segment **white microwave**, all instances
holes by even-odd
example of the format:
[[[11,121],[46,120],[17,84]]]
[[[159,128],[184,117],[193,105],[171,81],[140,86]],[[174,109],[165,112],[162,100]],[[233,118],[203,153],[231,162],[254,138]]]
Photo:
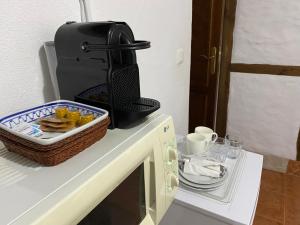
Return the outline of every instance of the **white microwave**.
[[[142,137],[124,152],[112,161],[103,172],[103,179],[109,183],[109,188],[103,191],[103,193],[111,192],[106,196],[106,194],[102,196],[103,200],[86,216],[77,225],[85,225],[99,224],[108,225],[147,225],[158,224],[173,200],[178,186],[178,168],[177,151],[173,124],[170,117],[150,132]]]
[[[30,224],[68,225],[72,224],[87,225],[153,225],[158,224],[174,199],[178,186],[178,167],[176,141],[172,118],[166,115],[154,114],[135,127],[125,130],[116,129],[108,132],[103,139],[78,155],[67,161],[55,167],[40,167],[26,176],[21,180],[11,184],[11,188],[16,188],[20,191],[13,196],[12,192],[3,193],[4,189],[0,189],[0,195],[7,199],[2,199],[0,206],[1,211],[0,224],[9,224],[13,225]],[[13,205],[17,202],[9,201],[10,197],[16,199],[18,203],[18,210],[13,211]],[[47,174],[47,177],[41,175]]]

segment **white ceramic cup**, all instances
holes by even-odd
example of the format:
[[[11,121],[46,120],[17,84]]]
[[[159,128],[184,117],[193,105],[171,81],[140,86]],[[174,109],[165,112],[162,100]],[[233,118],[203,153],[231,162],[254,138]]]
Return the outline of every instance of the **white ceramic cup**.
[[[207,127],[201,126],[199,126],[195,128],[195,133],[197,133],[202,135],[206,137],[207,141],[211,142],[215,142],[217,140],[218,136],[218,134],[216,133],[211,129]]]
[[[187,154],[202,154],[206,152],[208,148],[209,141],[207,141],[207,139],[204,135],[196,133],[191,133],[186,136],[186,146]]]

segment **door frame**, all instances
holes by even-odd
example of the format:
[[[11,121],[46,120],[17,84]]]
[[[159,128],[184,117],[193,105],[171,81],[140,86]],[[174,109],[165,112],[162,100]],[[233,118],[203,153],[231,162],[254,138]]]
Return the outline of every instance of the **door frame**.
[[[221,60],[217,91],[216,105],[215,116],[215,131],[221,136],[225,136],[226,134],[227,119],[228,109],[229,91],[230,83],[230,70],[232,54],[233,40],[233,34],[235,22],[236,8],[237,4],[237,0],[225,0],[225,4],[223,22],[222,43]]]
[[[222,58],[224,33],[224,22],[226,2],[232,0],[206,0],[202,5],[200,0],[193,0],[193,7],[192,40],[191,44],[192,48],[191,57],[190,86],[189,91],[190,91],[189,102],[189,124],[188,126],[189,132],[193,132],[195,126],[199,124],[210,127],[216,130],[218,97],[220,76],[222,67],[221,68]],[[203,16],[206,12],[209,15]],[[197,43],[202,43],[199,47]],[[202,17],[198,15],[199,12],[202,16]],[[200,12],[205,9],[205,12]],[[206,34],[203,36],[203,32]],[[196,33],[201,31],[201,33]]]

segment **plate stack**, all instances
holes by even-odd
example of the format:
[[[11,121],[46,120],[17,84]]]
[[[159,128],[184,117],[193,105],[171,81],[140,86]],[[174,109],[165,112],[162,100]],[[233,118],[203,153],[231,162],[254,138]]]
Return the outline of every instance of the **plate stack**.
[[[222,165],[218,165],[220,166],[220,173],[219,177],[206,175],[195,174],[187,173],[185,170],[185,165],[188,161],[184,160],[180,160],[179,163],[179,178],[181,185],[189,189],[195,190],[198,191],[212,191],[217,189],[223,185],[225,180],[228,176],[228,172],[226,168]]]

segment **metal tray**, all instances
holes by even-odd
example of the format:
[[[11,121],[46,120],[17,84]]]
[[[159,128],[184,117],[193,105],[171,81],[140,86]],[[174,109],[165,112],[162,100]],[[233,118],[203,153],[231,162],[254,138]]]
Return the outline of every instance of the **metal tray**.
[[[226,162],[225,160],[224,165],[227,169],[228,171],[228,176],[227,178],[221,186],[217,188],[210,191],[204,190],[198,190],[190,188],[188,186],[180,184],[181,190],[188,192],[195,195],[201,195],[218,201],[224,203],[230,203],[233,197],[239,182],[238,182],[243,172],[243,165],[245,161],[246,157],[246,154],[244,150],[241,150],[239,156],[235,159],[226,158]],[[184,139],[182,140],[178,140],[178,151],[180,152],[184,151],[184,145],[185,147]]]

